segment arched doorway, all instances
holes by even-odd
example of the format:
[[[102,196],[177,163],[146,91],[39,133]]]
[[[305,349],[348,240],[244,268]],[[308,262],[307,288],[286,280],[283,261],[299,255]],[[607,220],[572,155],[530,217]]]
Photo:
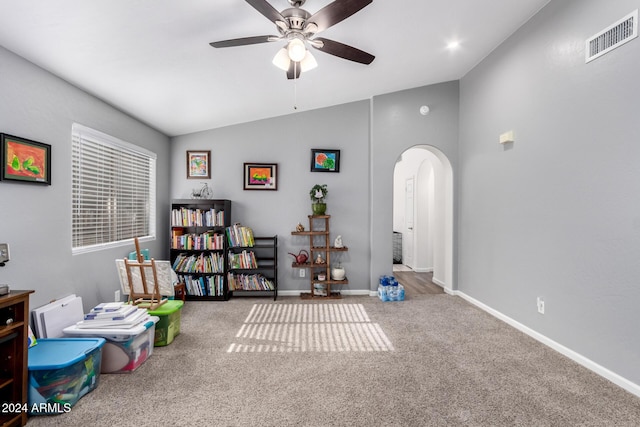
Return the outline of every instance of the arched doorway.
[[[448,293],[453,293],[453,176],[451,164],[444,154],[436,148],[428,145],[419,145],[406,149],[398,159],[394,168],[393,187],[393,232],[402,234],[402,263],[417,272],[433,272],[433,282],[440,286]],[[394,263],[397,255],[394,251]]]

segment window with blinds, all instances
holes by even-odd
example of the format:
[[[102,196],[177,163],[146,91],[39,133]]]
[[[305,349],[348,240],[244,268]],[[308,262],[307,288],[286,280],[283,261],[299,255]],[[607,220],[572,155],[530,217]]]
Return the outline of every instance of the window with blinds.
[[[72,252],[76,254],[130,243],[134,237],[144,240],[155,237],[155,208],[156,154],[149,151],[105,134],[78,124],[73,124],[72,132]]]

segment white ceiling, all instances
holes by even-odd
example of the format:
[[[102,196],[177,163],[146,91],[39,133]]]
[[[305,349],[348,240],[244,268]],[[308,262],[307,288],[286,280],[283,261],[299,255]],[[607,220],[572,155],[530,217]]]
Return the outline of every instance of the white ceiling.
[[[161,131],[172,136],[364,99],[381,94],[461,78],[550,0],[375,0],[359,12],[318,35],[359,48],[377,57],[369,66],[345,60],[311,49],[319,65],[316,69],[303,74],[297,83],[286,79],[285,73],[270,63],[284,41],[220,49],[212,48],[208,42],[248,36],[278,34],[275,25],[243,0],[8,0],[0,2],[0,45]],[[307,0],[303,8],[313,14],[332,0]],[[287,0],[269,0],[272,6],[280,11],[290,6]],[[457,51],[448,51],[445,46],[455,39],[462,44]]]

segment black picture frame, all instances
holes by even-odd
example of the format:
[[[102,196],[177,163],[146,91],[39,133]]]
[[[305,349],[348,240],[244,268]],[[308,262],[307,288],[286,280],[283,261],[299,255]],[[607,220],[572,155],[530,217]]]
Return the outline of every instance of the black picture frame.
[[[21,182],[45,185],[51,185],[51,145],[12,135],[0,133],[0,144],[1,148],[0,157],[0,164],[3,166],[0,170],[0,181],[8,181]]]
[[[310,171],[313,172],[340,172],[340,150],[332,149],[321,149],[311,148]]]
[[[243,190],[277,190],[277,176],[278,170],[277,163],[250,163],[246,162],[244,165],[244,175]]]
[[[211,150],[187,150],[187,179],[211,179]]]

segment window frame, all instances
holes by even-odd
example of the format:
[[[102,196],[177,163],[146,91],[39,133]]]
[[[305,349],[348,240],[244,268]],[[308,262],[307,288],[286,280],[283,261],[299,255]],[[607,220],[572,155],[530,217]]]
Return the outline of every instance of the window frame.
[[[72,126],[71,173],[71,243],[72,255],[98,251],[111,248],[130,245],[136,237],[142,242],[156,240],[157,198],[156,182],[157,178],[157,154],[144,148],[74,122]],[[94,148],[116,151],[119,156],[134,156],[146,158],[149,162],[148,171],[148,188],[143,189],[142,194],[148,193],[148,211],[145,215],[148,228],[146,236],[127,236],[116,240],[110,235],[111,240],[75,247],[80,238],[76,238],[76,233],[82,230],[75,223],[75,216],[81,202],[79,185],[75,182],[83,173],[87,174],[89,169],[81,169],[82,159],[82,143],[90,144]],[[119,234],[123,227],[123,221],[119,222],[115,213],[110,213],[110,218],[116,218],[111,233]],[[116,191],[122,186],[124,179],[112,187],[105,187]],[[105,157],[112,169],[117,169],[117,161],[110,161]],[[116,200],[123,195],[119,191],[114,198]],[[144,160],[139,163],[144,165]]]

